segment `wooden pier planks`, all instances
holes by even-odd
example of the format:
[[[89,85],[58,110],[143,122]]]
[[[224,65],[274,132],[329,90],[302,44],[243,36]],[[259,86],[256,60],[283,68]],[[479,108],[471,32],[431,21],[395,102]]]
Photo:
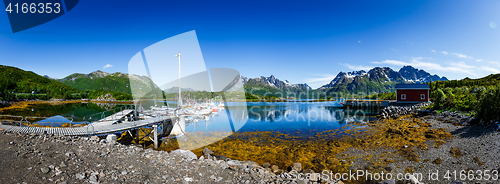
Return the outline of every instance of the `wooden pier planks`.
[[[168,120],[174,117],[168,116],[161,116],[158,118],[153,118],[132,122],[126,122],[110,125],[101,126],[97,125],[96,126],[74,127],[69,128],[61,127],[56,128],[40,127],[17,126],[9,125],[0,125],[0,129],[1,128],[8,132],[31,133],[42,134],[46,132],[48,134],[65,135],[71,136],[78,135],[76,136],[91,135],[99,134],[101,135],[124,131],[134,129],[159,123]]]

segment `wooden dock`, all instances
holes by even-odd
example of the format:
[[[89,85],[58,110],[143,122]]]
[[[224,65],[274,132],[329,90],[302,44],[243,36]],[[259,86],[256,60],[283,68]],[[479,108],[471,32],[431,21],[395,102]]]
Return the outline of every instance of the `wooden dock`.
[[[387,106],[392,102],[388,100],[368,100],[363,99],[357,100],[353,99],[351,100],[346,100],[341,103],[345,106],[343,107],[358,108],[373,108],[377,107],[378,108],[382,108]]]
[[[134,111],[135,110],[127,109],[126,109],[121,111],[106,117],[90,124],[94,125],[92,126],[103,125],[110,125],[118,123],[121,123],[121,119],[125,118],[127,122],[127,116],[129,117],[133,115]]]
[[[134,121],[128,121],[114,124],[104,123],[102,124],[98,123],[94,125],[92,124],[82,127],[70,127],[72,128],[64,127],[42,127],[26,126],[22,126],[8,125],[0,124],[0,129],[9,132],[15,132],[31,134],[30,133],[40,134],[44,134],[44,133],[57,135],[78,136],[103,135],[111,134],[124,131],[137,129],[142,127],[156,125],[165,122],[176,117],[171,116],[160,116],[162,115],[156,117],[142,120]],[[107,122],[112,121],[110,118]]]

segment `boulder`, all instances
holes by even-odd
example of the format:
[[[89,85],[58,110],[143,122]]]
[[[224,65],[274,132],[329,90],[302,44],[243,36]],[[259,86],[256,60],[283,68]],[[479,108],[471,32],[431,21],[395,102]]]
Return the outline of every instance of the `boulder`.
[[[205,155],[212,155],[215,153],[209,149],[205,147],[202,152],[204,156]]]
[[[41,170],[41,172],[45,174],[49,172],[50,170],[50,169],[46,167],[43,167],[39,170]]]
[[[236,160],[230,160],[228,162],[227,160],[227,164],[230,166],[235,165],[240,165],[241,164],[240,161]]]
[[[301,163],[293,163],[290,167],[290,171],[293,170],[299,172],[303,171],[302,170],[302,166]]]
[[[217,156],[213,156],[218,160],[222,160],[225,161],[229,159],[225,156],[223,155],[215,155]]]
[[[271,172],[276,173],[278,172],[279,168],[277,165],[273,165],[269,168],[271,168]]]
[[[99,137],[97,136],[91,136],[90,139],[92,141],[98,141],[99,139]]]
[[[112,143],[117,141],[117,136],[114,134],[109,134],[109,136],[108,134],[106,138],[107,142],[108,142]]]
[[[264,168],[269,168],[271,165],[269,163],[265,163],[261,166]]]
[[[192,152],[188,150],[184,150],[178,149],[179,150],[175,150],[170,153],[181,157],[186,160],[189,161],[197,159],[197,156]]]
[[[416,179],[413,175],[409,175],[409,179],[407,181],[412,184],[420,184],[420,183],[417,178]]]
[[[77,173],[76,176],[77,179],[81,180],[85,178],[85,174],[83,174]]]

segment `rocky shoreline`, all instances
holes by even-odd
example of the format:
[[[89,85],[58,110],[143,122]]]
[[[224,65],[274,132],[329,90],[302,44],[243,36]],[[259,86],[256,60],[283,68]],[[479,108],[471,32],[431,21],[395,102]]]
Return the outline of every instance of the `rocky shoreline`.
[[[421,111],[422,111],[421,107],[426,107],[430,105],[430,103],[418,103],[418,104],[398,105],[400,106],[391,105],[383,108],[379,113],[378,118],[383,119],[390,118],[394,118],[400,116],[409,114],[413,113],[417,113]]]
[[[0,179],[0,183],[156,183],[331,183],[344,183],[339,180],[314,176],[301,180],[295,179],[300,173],[304,178],[315,171],[308,169],[303,171],[301,163],[295,163],[286,170],[277,166],[266,163],[260,165],[254,162],[233,160],[221,155],[216,155],[209,149],[203,149],[203,156],[199,157],[189,150],[176,150],[169,152],[141,148],[135,145],[126,145],[118,143],[112,139],[101,138],[94,136],[89,138],[85,137],[10,133],[0,130],[0,164],[5,167],[0,167],[0,173],[4,173]],[[500,169],[500,134],[498,125],[488,124],[463,114],[452,112],[441,112],[419,109],[423,106],[389,107],[384,112],[386,118],[398,113],[403,114],[416,113],[419,118],[431,125],[432,129],[443,128],[452,134],[453,138],[436,147],[434,140],[427,140],[428,148],[425,150],[417,150],[419,161],[410,161],[403,158],[395,158],[397,161],[387,166],[392,174],[405,173],[410,169],[416,173],[426,173],[437,170],[444,172],[448,171],[491,170]],[[427,180],[423,179],[423,183],[453,183],[458,184],[459,179],[443,180]],[[367,166],[354,164],[353,169],[363,169]],[[473,181],[477,183],[498,183],[494,181]],[[384,183],[396,183],[393,179]],[[468,183],[473,182],[466,180],[462,183]],[[417,183],[411,181],[402,183]],[[293,170],[300,172],[289,172]],[[443,177],[444,173],[439,176]]]
[[[0,167],[0,173],[4,173],[0,179],[0,183],[81,183],[85,182],[92,183],[312,183],[316,181],[323,183],[343,183],[339,181],[321,181],[316,177],[315,181],[303,180],[294,180],[290,173],[276,173],[280,170],[275,166],[267,164],[261,166],[251,161],[244,161],[232,160],[223,156],[216,156],[208,149],[203,150],[205,155],[198,158],[193,152],[185,150],[176,150],[169,152],[141,148],[134,145],[125,145],[96,137],[73,137],[65,136],[10,133],[2,131],[0,135],[0,143],[1,165],[10,167]],[[301,171],[303,167],[299,164],[294,164],[294,169]]]
[[[497,174],[500,169],[500,129],[497,125],[483,122],[465,115],[453,112],[446,112],[438,113],[434,111],[432,113],[424,112],[421,118],[424,122],[430,123],[433,129],[443,128],[454,137],[441,144],[435,144],[435,140],[429,140],[426,142],[428,146],[425,150],[417,150],[418,161],[410,161],[402,159],[398,162],[389,165],[394,168],[393,172],[400,173],[405,172],[405,169],[411,169],[415,173],[422,173],[424,177],[421,183],[451,183],[455,184],[466,183],[489,184],[500,182],[498,178],[494,179],[490,178],[489,180],[477,179],[481,177],[485,178],[484,172],[488,170],[490,173],[496,170]],[[438,176],[439,180],[433,180],[428,177],[430,172],[434,173],[439,172]],[[467,177],[461,178],[460,173],[466,173]],[[447,172],[451,173],[449,178],[445,178]],[[468,175],[471,171],[475,173],[470,176]],[[456,175],[452,174],[456,171]]]

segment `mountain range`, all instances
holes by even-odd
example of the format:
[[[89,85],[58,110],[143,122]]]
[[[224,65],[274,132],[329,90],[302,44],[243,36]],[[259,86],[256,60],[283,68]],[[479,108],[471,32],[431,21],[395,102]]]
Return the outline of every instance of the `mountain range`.
[[[448,81],[447,77],[441,77],[437,75],[432,75],[426,71],[417,69],[411,66],[404,66],[398,72],[388,67],[375,67],[367,72],[363,70],[347,72],[339,72],[333,80],[317,89],[312,89],[308,84],[292,84],[287,80],[281,80],[272,75],[268,77],[263,76],[254,78],[241,77],[240,81],[244,84],[245,92],[260,95],[275,94],[279,93],[287,96],[294,95],[301,93],[303,94],[316,93],[320,92],[328,95],[337,92],[351,92],[355,93],[362,92],[389,92],[394,90],[395,83],[423,83],[435,81]],[[63,89],[68,88],[64,91],[72,91],[99,90],[132,94],[131,83],[139,89],[150,88],[148,89],[161,90],[146,76],[130,75],[123,73],[109,73],[97,70],[88,74],[75,73],[61,79],[52,79],[47,76],[29,77],[38,80],[37,82],[30,82],[26,83],[29,79],[19,81],[11,76],[37,75],[32,72],[27,73],[20,69],[13,67],[3,66],[0,69],[6,77],[12,78],[8,84],[0,84],[0,86],[14,86],[11,91],[26,93],[33,91],[44,93],[51,89],[51,85],[55,86],[59,85],[58,89]],[[173,88],[165,91],[167,93],[172,92],[176,92],[178,88]],[[182,91],[195,91],[192,89],[182,89]]]
[[[272,93],[280,93],[288,96],[301,93],[318,92],[330,94],[336,92],[386,92],[393,91],[396,83],[423,83],[435,81],[448,81],[447,77],[441,77],[437,75],[433,75],[423,70],[415,68],[411,66],[404,66],[398,72],[388,67],[375,67],[367,72],[363,70],[347,72],[339,72],[333,80],[317,89],[312,89],[308,84],[292,84],[287,80],[281,80],[272,75],[268,77],[247,78],[242,76],[240,80],[244,85],[246,92],[261,95]],[[101,71],[96,71],[89,74],[81,74],[77,73],[58,80],[62,83],[80,90],[89,89],[100,89],[123,92],[131,94],[129,78],[128,74],[120,73],[109,73]],[[147,76],[133,76],[140,79],[138,84],[144,87],[148,87],[152,83]],[[179,89],[170,89],[165,92],[175,92]],[[181,89],[184,91],[194,91],[191,89]],[[154,88],[158,88],[156,85]]]
[[[440,77],[437,75],[432,75],[426,71],[417,69],[411,66],[404,66],[399,71],[395,71],[388,67],[376,67],[366,72],[364,70],[348,72],[339,72],[335,78],[329,83],[317,89],[322,92],[332,93],[333,92],[386,92],[394,90],[395,83],[414,83],[418,84],[423,83],[437,81],[448,81],[447,77]]]

